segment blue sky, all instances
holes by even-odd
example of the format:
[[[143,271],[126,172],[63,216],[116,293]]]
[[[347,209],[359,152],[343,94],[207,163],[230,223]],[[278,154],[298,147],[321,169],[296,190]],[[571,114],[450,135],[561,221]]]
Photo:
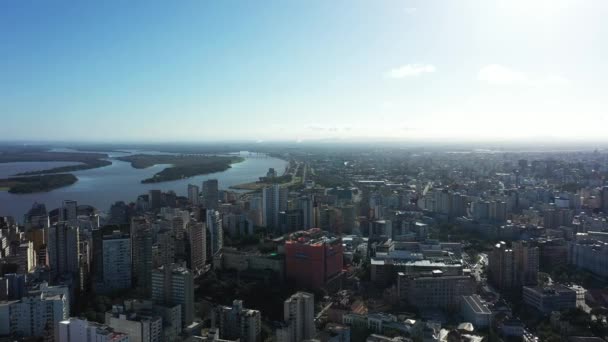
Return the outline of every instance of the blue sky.
[[[567,0],[441,1],[109,1],[9,1],[0,1],[0,140],[191,141],[246,139],[256,140],[375,139],[513,139],[547,137],[570,139],[601,139],[608,121],[608,43],[608,2]]]

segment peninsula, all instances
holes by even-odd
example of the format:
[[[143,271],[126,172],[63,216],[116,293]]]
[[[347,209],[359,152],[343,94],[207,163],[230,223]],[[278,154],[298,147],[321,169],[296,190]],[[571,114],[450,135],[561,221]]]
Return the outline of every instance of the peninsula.
[[[232,156],[187,155],[157,155],[137,154],[135,155],[115,158],[119,160],[131,163],[131,166],[138,169],[148,168],[154,165],[165,164],[169,164],[170,166],[157,173],[152,177],[141,181],[143,183],[155,183],[176,180],[195,176],[224,171],[230,168],[232,164],[240,162],[244,160],[242,157]]]
[[[59,188],[73,184],[79,179],[72,174],[53,174],[51,175],[44,175],[20,177],[13,177],[4,179],[0,179],[0,190],[8,190],[8,192],[18,194],[34,193],[39,192],[47,192]]]

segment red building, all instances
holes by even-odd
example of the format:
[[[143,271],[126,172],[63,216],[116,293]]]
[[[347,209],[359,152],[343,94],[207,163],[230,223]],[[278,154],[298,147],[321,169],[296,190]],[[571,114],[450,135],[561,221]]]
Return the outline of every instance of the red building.
[[[317,227],[306,231],[300,231],[293,233],[285,244],[286,266],[286,274],[288,279],[295,281],[298,285],[306,288],[315,289],[323,287],[329,282],[337,278],[342,274],[343,264],[343,248],[341,238],[333,236]]]

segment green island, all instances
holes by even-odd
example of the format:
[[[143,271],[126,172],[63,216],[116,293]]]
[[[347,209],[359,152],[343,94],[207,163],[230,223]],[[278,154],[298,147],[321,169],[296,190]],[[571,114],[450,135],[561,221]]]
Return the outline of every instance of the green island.
[[[230,168],[231,164],[240,162],[244,160],[242,157],[232,156],[214,156],[192,155],[155,155],[137,154],[134,155],[116,158],[116,159],[130,163],[132,167],[139,169],[147,168],[159,164],[168,164],[172,165],[157,173],[153,177],[140,181],[143,183],[155,183],[176,180],[195,176],[224,171]]]
[[[11,193],[20,194],[42,192],[47,192],[55,189],[73,184],[78,181],[77,177],[72,174],[54,174],[50,175],[44,175],[20,177],[13,177],[4,179],[0,179],[0,190],[7,190]]]
[[[17,174],[17,176],[36,175],[69,172],[91,169],[111,165],[111,161],[105,159],[109,155],[101,153],[85,153],[63,152],[55,152],[40,150],[29,150],[25,151],[15,151],[0,153],[0,163],[23,162],[78,162],[80,164],[26,172]]]

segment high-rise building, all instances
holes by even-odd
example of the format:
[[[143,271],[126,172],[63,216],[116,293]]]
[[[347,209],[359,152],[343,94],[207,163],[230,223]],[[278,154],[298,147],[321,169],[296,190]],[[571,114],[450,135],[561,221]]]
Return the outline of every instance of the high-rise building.
[[[314,313],[314,295],[306,292],[298,292],[284,301],[284,318],[285,326],[277,330],[277,342],[296,342],[311,339],[315,336]]]
[[[206,212],[206,219],[207,237],[208,235],[207,244],[207,258],[212,259],[216,254],[220,252],[223,246],[223,231],[222,220],[219,212],[215,210],[209,210],[209,208]]]
[[[146,294],[149,294],[151,283],[151,272],[153,267],[152,248],[152,230],[148,221],[142,217],[134,217],[131,221],[130,232],[131,230],[131,242],[132,264],[133,276],[134,284]]]
[[[167,228],[163,228],[157,232],[157,240],[153,247],[153,268],[159,267],[163,265],[167,265],[173,263],[175,260],[175,234],[173,230]]]
[[[343,233],[351,234],[357,227],[356,222],[355,209],[353,205],[347,205],[342,207],[341,208],[343,224],[343,230],[342,228]]]
[[[9,273],[11,274],[6,274],[2,277],[0,277],[0,300],[16,300],[20,299],[25,295],[26,291],[26,274],[21,274]]]
[[[175,264],[162,266],[152,271],[152,298],[157,304],[172,305],[181,305],[182,315],[182,326],[185,327],[189,325],[193,322],[194,314],[194,294],[193,275],[188,269]]]
[[[284,211],[279,213],[280,232],[284,234],[304,229],[303,228],[303,219],[302,210],[296,209]]]
[[[50,221],[48,213],[44,204],[34,203],[31,209],[27,213],[24,218],[25,225],[26,231],[32,229],[39,229],[48,228],[50,225]]]
[[[513,241],[512,246],[514,257],[514,263],[516,267],[515,274],[515,282],[520,286],[532,286],[537,284],[539,268],[539,248],[535,247],[524,241]]]
[[[288,189],[286,187],[282,187],[278,184],[274,184],[271,186],[263,189],[262,195],[263,213],[263,223],[266,227],[277,230],[280,229],[279,212],[287,210]]]
[[[489,274],[489,280],[500,289],[510,289],[514,287],[514,271],[515,267],[514,262],[513,250],[507,247],[505,242],[497,243],[489,256],[488,264]]]
[[[295,281],[298,285],[314,289],[320,288],[337,279],[342,275],[343,263],[343,248],[341,238],[332,235],[317,228],[314,228],[309,230],[293,233],[285,243],[285,251],[286,273],[288,279]]]
[[[474,201],[472,208],[473,219],[480,221],[488,220],[490,217],[490,202],[483,200],[479,200],[475,202]]]
[[[539,268],[539,252],[538,247],[531,246],[525,242],[514,242],[511,248],[507,248],[505,242],[499,242],[494,248],[489,256],[489,278],[500,290],[511,290],[519,288],[523,286],[536,285]]]
[[[197,185],[189,184],[187,189],[188,193],[188,199],[191,204],[195,205],[199,205],[200,203],[200,197],[199,188]]]
[[[210,179],[203,182],[202,187],[202,192],[204,203],[205,208],[210,209],[217,209],[219,206],[219,188],[217,179]]]
[[[127,224],[129,217],[129,207],[122,201],[118,201],[111,205],[110,210],[110,215],[107,223],[115,225]]]
[[[215,326],[219,328],[220,334],[219,338],[233,340],[239,339],[244,342],[256,342],[260,340],[261,334],[261,315],[260,311],[243,308],[243,303],[239,300],[234,300],[232,307],[226,306],[220,306],[215,309]]]
[[[78,206],[76,201],[70,200],[64,200],[62,204],[62,208],[60,209],[60,213],[59,217],[60,221],[63,221],[68,222],[72,225],[76,225],[77,218],[78,214]]]
[[[507,218],[507,206],[506,202],[497,200],[492,202],[491,201],[489,208],[489,218],[490,220],[498,223],[502,223],[506,222]]]
[[[608,214],[608,186],[604,186],[602,189],[601,194],[601,208],[604,213],[604,214]]]
[[[99,278],[95,288],[99,292],[106,292],[123,289],[131,288],[132,284],[131,251],[131,243],[129,235],[115,230],[111,235],[105,235],[102,242],[103,258],[103,282],[99,284]]]
[[[115,332],[111,327],[94,322],[90,322],[86,320],[77,318],[69,318],[58,323],[58,342],[130,342],[129,336],[123,333]]]
[[[161,208],[162,204],[162,195],[161,190],[150,190],[149,193],[149,201],[148,199],[150,209],[155,210],[157,210]]]
[[[44,292],[24,297],[19,300],[4,302],[0,302],[0,335],[9,335],[13,334],[25,337],[46,337],[52,340],[56,333],[59,322],[67,318],[66,297],[60,294],[52,295],[48,295]]]
[[[196,273],[203,271],[206,263],[206,227],[204,222],[191,221],[188,225],[188,234],[190,250],[190,268]]]
[[[26,274],[34,269],[37,263],[37,258],[36,253],[34,249],[34,245],[32,241],[22,241],[15,249],[15,253],[8,258],[7,259],[11,262],[17,265],[17,273]]]
[[[310,229],[316,226],[314,220],[315,215],[314,214],[314,202],[310,196],[300,197],[298,203],[299,208],[302,212],[302,221],[303,229]]]
[[[254,233],[253,228],[253,221],[244,214],[240,213],[228,213],[223,216],[222,221],[228,233],[232,237],[240,237],[252,235]]]
[[[79,257],[80,253],[79,232],[79,228],[68,225],[66,222],[59,222],[48,228],[47,263],[50,269],[52,281],[61,276],[68,276],[77,277],[79,273]]]

